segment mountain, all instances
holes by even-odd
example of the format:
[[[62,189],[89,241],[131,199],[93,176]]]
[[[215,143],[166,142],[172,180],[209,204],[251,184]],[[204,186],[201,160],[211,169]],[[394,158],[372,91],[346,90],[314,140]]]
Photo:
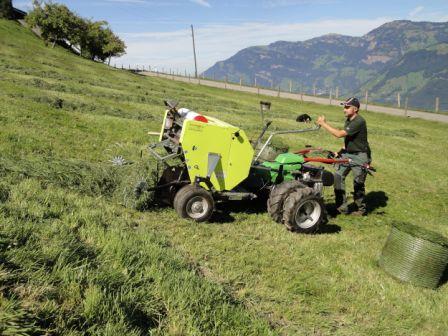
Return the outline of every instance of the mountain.
[[[446,89],[448,86],[448,43],[440,43],[425,48],[408,52],[401,58],[376,77],[363,85],[358,93],[360,94],[366,90],[373,93],[375,100],[388,103],[396,103],[396,98],[398,93],[404,93],[409,99],[409,106],[420,108],[435,108],[435,97],[439,97],[441,110],[448,110],[448,98]]]
[[[265,86],[280,86],[284,89],[289,89],[289,82],[292,81],[294,90],[300,87],[307,92],[311,92],[314,85],[321,91],[339,87],[339,93],[345,95],[357,93],[366,88],[371,89],[370,96],[386,103],[394,92],[394,87],[398,90],[406,90],[406,84],[392,86],[396,74],[403,78],[403,71],[410,78],[415,79],[415,72],[421,73],[427,86],[422,92],[427,92],[435,82],[438,88],[445,78],[442,70],[433,73],[431,69],[443,68],[444,61],[444,43],[448,43],[448,23],[424,22],[416,22],[401,20],[387,23],[360,37],[354,37],[335,34],[330,34],[304,41],[294,42],[279,41],[266,46],[249,47],[240,51],[225,61],[220,61],[204,72],[205,76],[211,78],[238,81],[241,77],[246,82],[253,83],[256,76],[257,84]],[[422,98],[423,94],[419,93],[413,100],[417,107],[424,107],[426,100]],[[430,64],[430,68],[425,68],[429,63],[420,61],[419,57],[432,59],[430,55],[436,55],[437,64]],[[448,97],[448,93],[441,92],[441,101]],[[403,94],[416,92],[415,91],[402,91]],[[430,92],[433,101],[436,92]],[[414,67],[408,67],[411,62],[415,62]],[[409,82],[408,90],[412,87]]]

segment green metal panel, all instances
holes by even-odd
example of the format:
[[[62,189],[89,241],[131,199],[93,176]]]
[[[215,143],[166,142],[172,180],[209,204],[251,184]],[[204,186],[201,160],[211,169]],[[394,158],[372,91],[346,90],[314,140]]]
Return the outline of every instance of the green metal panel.
[[[448,263],[448,239],[434,232],[407,223],[395,222],[392,227],[381,256],[379,262],[380,267],[393,277],[405,282],[418,286],[430,288],[436,288],[439,284]]]
[[[275,161],[282,164],[292,164],[303,163],[304,161],[304,159],[302,155],[300,155],[292,153],[284,153],[279,155],[278,155]]]
[[[277,161],[273,162],[266,161],[261,164],[263,166],[271,169],[271,183],[275,183],[277,179],[278,173],[280,166],[283,166],[283,180],[291,180],[295,178],[289,173],[292,171],[296,171],[300,170],[302,166],[300,163],[288,164],[282,164]]]
[[[208,172],[209,164],[209,154],[219,155],[220,159],[217,164],[215,169],[211,175],[210,180],[214,188],[219,191],[231,190],[248,176],[254,152],[245,132],[236,127],[211,117],[206,116],[208,123],[192,120],[184,120],[180,141],[185,158],[189,176],[192,183],[196,177],[206,177]],[[204,188],[208,189],[207,185],[201,184]]]

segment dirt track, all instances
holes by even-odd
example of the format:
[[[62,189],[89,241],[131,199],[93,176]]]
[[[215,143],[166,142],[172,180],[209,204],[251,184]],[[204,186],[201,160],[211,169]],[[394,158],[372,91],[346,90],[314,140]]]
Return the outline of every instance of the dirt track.
[[[310,102],[327,105],[339,105],[341,101],[340,100],[332,99],[331,101],[327,98],[316,97],[307,95],[302,95],[297,93],[281,92],[274,90],[264,89],[246,86],[241,86],[237,84],[233,84],[203,79],[198,79],[180,76],[170,75],[144,71],[138,73],[148,76],[161,77],[179,81],[186,82],[219,88],[252,93],[257,93],[269,96],[273,96]],[[448,115],[417,111],[400,109],[369,104],[367,108],[370,111],[406,117],[415,118],[448,123]],[[365,109],[365,105],[361,104],[361,109]]]

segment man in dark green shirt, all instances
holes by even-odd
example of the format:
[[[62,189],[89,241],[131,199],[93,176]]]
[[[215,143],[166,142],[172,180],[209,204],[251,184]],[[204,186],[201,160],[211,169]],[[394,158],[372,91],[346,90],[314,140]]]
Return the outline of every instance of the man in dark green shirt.
[[[345,179],[349,172],[353,170],[354,184],[354,201],[359,210],[351,213],[355,215],[366,215],[365,192],[365,183],[367,171],[363,166],[370,163],[371,159],[371,151],[368,141],[366,120],[359,114],[360,104],[357,98],[353,97],[340,104],[344,106],[344,112],[346,119],[343,130],[337,129],[328,124],[324,116],[320,116],[317,121],[319,125],[333,135],[338,138],[344,137],[344,148],[338,153],[341,158],[351,159],[349,164],[339,164],[335,173],[335,185],[334,185],[336,205],[338,212],[348,214],[348,206],[345,189]]]

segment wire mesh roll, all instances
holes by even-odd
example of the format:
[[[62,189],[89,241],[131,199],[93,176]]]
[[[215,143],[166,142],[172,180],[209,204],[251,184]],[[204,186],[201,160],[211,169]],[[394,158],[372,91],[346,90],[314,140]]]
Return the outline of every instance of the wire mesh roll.
[[[401,222],[394,222],[379,261],[379,266],[396,279],[418,286],[430,288],[434,289],[438,287],[448,264],[448,239],[441,235],[432,231],[410,224]]]

